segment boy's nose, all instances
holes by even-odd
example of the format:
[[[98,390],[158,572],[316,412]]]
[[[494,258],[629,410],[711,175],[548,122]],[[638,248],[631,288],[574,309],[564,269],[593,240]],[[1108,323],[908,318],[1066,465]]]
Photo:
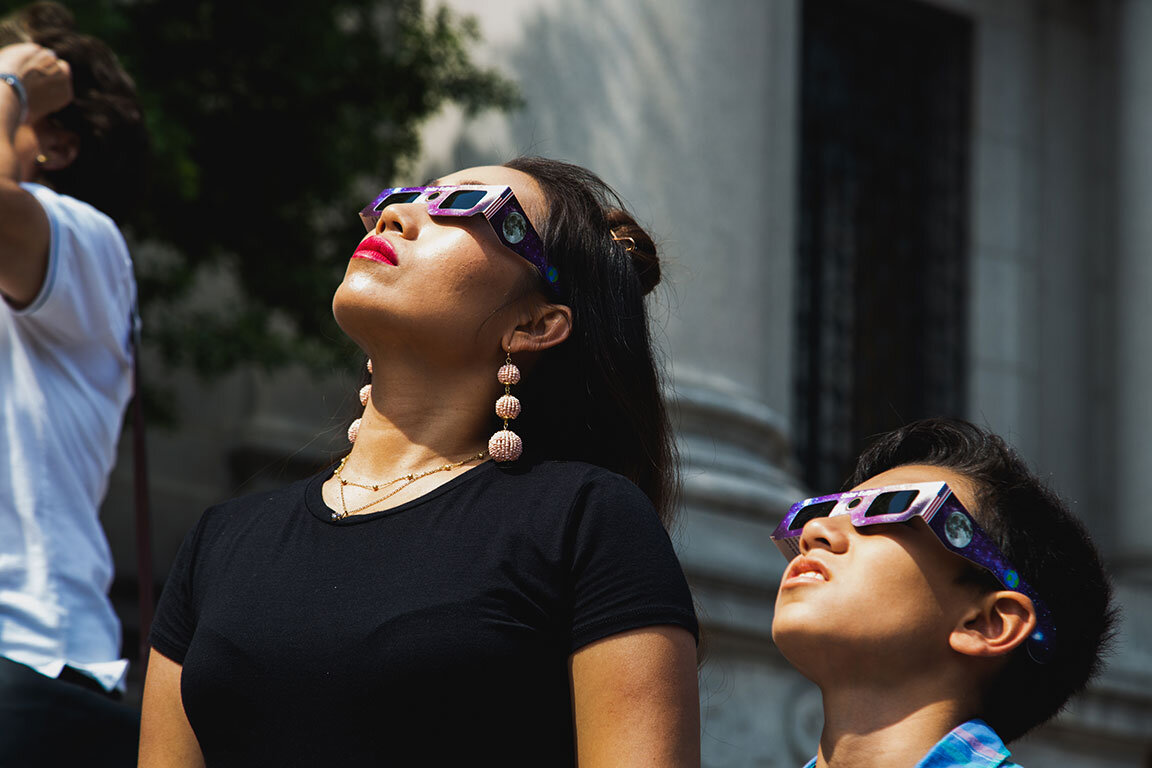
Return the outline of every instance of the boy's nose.
[[[849,529],[852,525],[848,515],[840,515],[835,517],[824,517],[814,518],[804,525],[799,542],[801,553],[806,554],[814,549],[825,549],[837,553],[845,551],[848,545]]]

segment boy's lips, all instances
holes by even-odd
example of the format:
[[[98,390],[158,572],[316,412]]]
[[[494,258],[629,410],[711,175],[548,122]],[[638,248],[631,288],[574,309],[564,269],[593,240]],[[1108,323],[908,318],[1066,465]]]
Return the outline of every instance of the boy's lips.
[[[817,560],[801,555],[792,560],[786,570],[782,582],[782,586],[804,583],[823,583],[828,581],[830,577],[827,568]]]
[[[396,266],[397,262],[395,251],[389,242],[383,237],[375,235],[364,238],[358,246],[352,257],[365,259]]]

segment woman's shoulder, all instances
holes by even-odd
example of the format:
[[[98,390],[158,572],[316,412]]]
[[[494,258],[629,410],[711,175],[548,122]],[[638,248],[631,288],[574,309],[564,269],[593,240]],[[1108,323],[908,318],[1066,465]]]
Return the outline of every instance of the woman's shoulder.
[[[502,485],[519,499],[521,508],[551,509],[570,518],[574,513],[579,519],[589,509],[602,508],[619,513],[630,511],[646,517],[655,513],[652,503],[640,488],[627,478],[606,468],[591,463],[565,460],[548,460],[517,466],[499,466],[497,483]]]
[[[641,490],[629,479],[608,469],[591,463],[571,460],[546,460],[524,464],[497,465],[506,481],[524,485],[531,484],[558,492],[575,493],[592,489],[628,494],[635,493],[643,495]]]
[[[291,514],[306,504],[306,498],[312,483],[319,482],[329,471],[325,470],[310,477],[301,479],[280,488],[257,491],[239,495],[208,507],[202,515],[201,526],[214,529],[244,524],[250,520],[263,519],[270,515],[278,517]]]

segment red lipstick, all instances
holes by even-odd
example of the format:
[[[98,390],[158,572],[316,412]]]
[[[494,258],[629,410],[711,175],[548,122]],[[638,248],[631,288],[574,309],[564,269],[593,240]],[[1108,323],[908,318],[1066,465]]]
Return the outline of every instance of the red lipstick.
[[[365,259],[396,266],[397,262],[395,251],[389,242],[383,237],[374,235],[365,238],[358,246],[352,257]]]

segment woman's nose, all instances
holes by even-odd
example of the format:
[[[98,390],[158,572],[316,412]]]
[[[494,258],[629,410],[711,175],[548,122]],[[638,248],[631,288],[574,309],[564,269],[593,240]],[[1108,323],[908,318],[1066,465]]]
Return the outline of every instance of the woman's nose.
[[[397,232],[408,237],[414,237],[418,228],[422,211],[426,216],[426,206],[421,203],[405,203],[390,205],[383,209],[377,223],[375,231],[377,235],[385,231]]]

